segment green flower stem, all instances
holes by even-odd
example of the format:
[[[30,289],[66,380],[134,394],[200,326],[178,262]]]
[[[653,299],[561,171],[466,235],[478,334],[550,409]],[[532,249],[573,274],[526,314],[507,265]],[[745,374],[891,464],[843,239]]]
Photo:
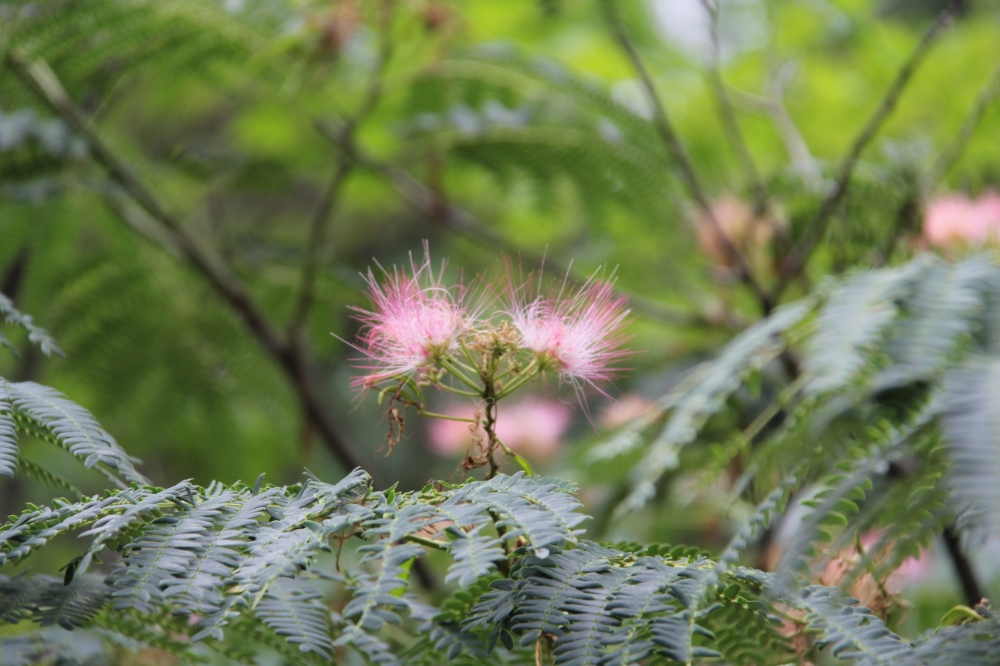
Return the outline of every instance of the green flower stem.
[[[531,365],[526,368],[524,374],[496,395],[497,400],[501,399],[509,395],[530,380],[540,372],[534,360]]]
[[[508,369],[499,375],[495,377],[495,381],[499,381],[504,379],[508,376],[513,373],[521,373],[530,370],[533,366],[537,364],[537,360],[532,360],[525,368],[521,369],[514,367]]]
[[[471,423],[475,423],[474,419],[453,416],[420,410],[418,414],[422,417],[435,418],[441,419]]]
[[[463,340],[460,343],[462,349],[465,356],[473,367],[478,366],[475,358],[471,351]]]
[[[477,392],[467,391],[455,388],[439,382],[435,382],[434,386],[440,389],[461,395],[466,396],[480,398],[481,394]]]
[[[440,359],[441,366],[447,370],[460,381],[476,391],[482,391],[481,390],[481,386],[469,378],[448,359]],[[477,392],[476,395],[481,395],[481,393]]]

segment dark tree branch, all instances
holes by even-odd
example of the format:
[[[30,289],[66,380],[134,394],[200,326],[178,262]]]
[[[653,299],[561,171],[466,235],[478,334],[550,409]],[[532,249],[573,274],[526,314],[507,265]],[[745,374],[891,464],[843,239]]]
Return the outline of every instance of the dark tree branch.
[[[616,38],[637,74],[653,110],[653,124],[678,168],[688,193],[707,221],[729,259],[736,268],[740,278],[751,290],[757,299],[764,314],[768,314],[773,306],[772,299],[756,279],[746,259],[734,245],[717,220],[705,190],[698,177],[685,147],[675,129],[657,92],[655,84],[618,14],[614,0],[607,0],[604,4],[608,18]]]
[[[716,0],[700,0],[711,19],[710,26],[712,45],[712,53],[708,71],[708,80],[717,104],[727,137],[745,174],[754,198],[755,215],[760,216],[767,214],[770,207],[767,190],[760,176],[737,118],[721,72],[721,45],[719,31],[720,10]]]
[[[328,449],[347,470],[362,466],[360,461],[340,436],[327,410],[319,399],[308,374],[303,351],[297,349],[271,322],[240,281],[225,265],[203,248],[191,234],[161,205],[156,197],[106,145],[96,133],[84,113],[68,95],[56,75],[43,61],[30,62],[13,51],[9,51],[6,60],[10,67],[51,107],[86,140],[91,154],[128,196],[154,219],[170,239],[170,244],[190,266],[203,276],[218,295],[244,323],[261,345],[286,373],[309,420],[315,425]]]
[[[342,188],[353,168],[353,164],[350,160],[343,158],[338,160],[334,173],[318,204],[310,222],[306,243],[299,288],[294,308],[288,322],[288,335],[291,340],[297,339],[301,334],[314,300],[315,284],[322,253],[322,249],[325,244],[330,220],[337,205]]]
[[[984,597],[983,589],[973,568],[972,564],[963,551],[959,534],[954,525],[949,525],[943,530],[942,537],[948,553],[961,586],[966,603],[970,607],[974,607],[980,603]]]
[[[311,219],[297,299],[288,326],[289,339],[294,346],[300,346],[302,332],[314,299],[315,283],[325,244],[330,219],[335,211],[344,184],[356,163],[341,151],[333,175]],[[384,0],[381,9],[380,42],[378,58],[359,106],[340,130],[339,143],[353,145],[357,128],[374,110],[381,98],[383,87],[383,76],[392,55],[391,23],[392,19],[392,2]]]
[[[785,260],[781,269],[781,275],[771,295],[773,302],[777,302],[786,288],[799,276],[815,249],[819,245],[834,214],[849,188],[852,175],[862,153],[875,137],[886,120],[894,110],[912,76],[929,52],[931,47],[943,30],[950,24],[958,5],[957,0],[952,0],[927,30],[914,50],[903,64],[879,105],[853,142],[849,151],[840,164],[832,187],[821,202],[812,224]]]

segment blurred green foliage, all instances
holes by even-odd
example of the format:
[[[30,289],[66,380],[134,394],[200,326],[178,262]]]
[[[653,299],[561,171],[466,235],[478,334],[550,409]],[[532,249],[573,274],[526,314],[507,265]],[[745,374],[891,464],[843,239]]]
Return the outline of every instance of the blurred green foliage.
[[[44,62],[112,154],[246,290],[276,329],[303,343],[306,377],[343,442],[366,467],[409,490],[454,473],[457,461],[433,455],[414,416],[403,445],[384,457],[385,420],[376,405],[348,389],[352,306],[364,305],[359,270],[404,263],[426,237],[435,256],[472,275],[519,251],[528,269],[544,254],[552,273],[572,262],[577,279],[604,265],[617,268],[618,286],[635,298],[634,371],[618,383],[619,391],[655,397],[769,308],[704,239],[707,221],[659,127],[640,78],[616,37],[609,11],[617,14],[641,57],[710,202],[728,195],[751,206],[760,194],[742,162],[712,85],[713,52],[709,16],[698,1],[604,2],[462,0],[6,0],[0,5],[0,289],[53,333],[67,358],[43,358],[26,345],[20,359],[0,358],[0,376],[54,385],[94,412],[159,485],[183,478],[250,482],[263,470],[274,483],[291,482],[305,465],[322,476],[346,472],[297,394],[294,372],[246,326],[246,320],[167,239],[173,237],[102,164],[83,130],[26,75],[23,64]],[[956,14],[929,48],[850,175],[849,184],[799,274],[788,274],[782,302],[807,293],[829,275],[860,267],[901,263],[922,247],[920,228],[924,203],[949,189],[975,194],[1000,185],[1000,105],[985,106],[974,134],[940,176],[928,180],[1000,63],[1000,9],[991,1],[718,0],[719,68],[733,113],[767,197],[765,241],[739,248],[767,292],[785,281],[789,259],[808,243],[839,166],[938,13],[948,5]],[[722,506],[717,496],[683,511],[661,510],[625,524],[629,537],[720,546]],[[583,461],[583,444],[606,439],[581,417],[551,471],[584,481],[584,501],[604,507],[609,490]],[[18,478],[4,487],[8,511],[48,492]],[[305,265],[315,262],[315,289],[301,329],[294,325]],[[681,467],[703,465],[706,453],[687,451]],[[747,421],[755,403],[749,408],[718,418]],[[336,189],[329,215],[319,215],[329,190]],[[98,477],[79,481],[86,491],[102,487]],[[677,499],[664,491],[661,509]],[[317,218],[327,231],[312,236]]]

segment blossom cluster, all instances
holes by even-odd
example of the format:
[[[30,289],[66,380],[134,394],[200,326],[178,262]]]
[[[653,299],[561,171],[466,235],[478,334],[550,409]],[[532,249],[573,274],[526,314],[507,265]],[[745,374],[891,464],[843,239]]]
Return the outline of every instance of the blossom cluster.
[[[614,379],[619,361],[631,353],[621,347],[629,338],[623,331],[629,316],[626,298],[616,293],[612,281],[595,276],[581,285],[558,283],[546,292],[537,276],[516,277],[508,264],[506,274],[492,282],[481,276],[470,287],[459,282],[446,285],[443,264],[435,271],[426,248],[422,262],[411,259],[409,269],[384,270],[381,282],[371,270],[366,277],[371,309],[356,308],[356,318],[363,324],[356,347],[363,355],[354,365],[365,372],[354,380],[355,387],[372,388],[388,381],[412,381],[412,385],[441,384],[448,375],[489,396],[502,397],[536,374],[551,373],[580,390],[589,385],[606,394],[602,386]]]

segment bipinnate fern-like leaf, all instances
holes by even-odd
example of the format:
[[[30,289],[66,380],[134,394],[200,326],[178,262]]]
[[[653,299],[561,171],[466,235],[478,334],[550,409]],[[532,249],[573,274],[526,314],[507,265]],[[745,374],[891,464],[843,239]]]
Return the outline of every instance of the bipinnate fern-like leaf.
[[[196,641],[210,636],[221,639],[223,627],[239,615],[242,610],[255,608],[271,585],[280,578],[291,576],[307,568],[320,551],[329,550],[328,540],[370,517],[372,511],[359,502],[369,490],[370,477],[361,470],[355,470],[339,483],[332,485],[310,479],[292,499],[278,492],[270,496],[271,504],[263,509],[274,520],[261,526],[250,520],[243,550],[235,556],[240,562],[223,582],[234,584],[239,593],[223,598],[198,625],[200,631],[192,638]]]
[[[108,474],[109,468],[129,482],[146,483],[146,479],[134,469],[134,461],[96,421],[89,412],[53,389],[31,382],[13,383],[0,377],[0,475],[13,476],[18,467],[19,451],[16,431],[22,430],[59,445],[83,461],[86,467],[97,467],[115,482],[114,474]],[[32,317],[17,310],[9,299],[0,292],[0,316],[8,323],[17,324],[26,331],[31,342],[39,345],[44,355],[63,354],[52,337],[44,330],[34,324]],[[25,468],[50,485],[58,485],[70,490],[75,490],[71,484],[36,465],[30,465]],[[0,334],[0,343],[13,348],[5,337]]]
[[[731,539],[719,558],[716,573],[720,575],[737,563],[741,555],[759,533],[770,526],[772,518],[777,514],[782,514],[793,491],[799,483],[798,473],[793,472],[786,477],[757,507],[751,516],[744,520],[743,525]]]
[[[705,617],[703,624],[714,636],[710,646],[721,654],[724,662],[735,664],[745,663],[752,664],[766,663],[773,659],[785,663],[793,663],[793,650],[787,636],[783,635],[783,621],[771,611],[770,605],[761,600],[762,589],[752,582],[731,577],[724,579],[718,597],[722,601],[719,608]]]
[[[530,179],[542,205],[550,204],[555,183],[565,180],[575,184],[585,206],[598,210],[612,200],[646,216],[664,210],[664,192],[670,193],[674,185],[663,165],[670,160],[650,121],[614,99],[607,89],[578,77],[554,61],[529,57],[507,48],[489,48],[447,60],[411,85],[411,105],[414,116],[410,129],[417,137],[427,137],[437,146],[463,161],[486,168],[504,184],[514,172]]]
[[[710,610],[698,610],[705,596],[713,563],[705,559],[675,560],[660,556],[639,556],[584,541],[572,550],[554,550],[546,559],[528,554],[511,572],[510,578],[494,582],[494,590],[482,595],[463,623],[464,630],[490,629],[487,648],[491,650],[498,640],[512,646],[511,634],[519,637],[518,645],[529,648],[545,636],[554,636],[553,653],[555,664],[577,666],[607,664],[634,664],[655,655],[682,662],[717,655],[715,650],[695,643],[695,636],[711,634],[700,623]]]
[[[519,475],[412,493],[372,492],[367,475],[357,470],[337,485],[310,478],[300,486],[254,491],[242,485],[199,488],[186,482],[168,489],[138,488],[25,512],[3,528],[8,540],[34,550],[54,536],[82,528],[92,539],[88,557],[108,546],[124,555],[107,579],[79,573],[87,563],[81,560],[71,583],[45,576],[0,577],[0,622],[34,621],[76,627],[96,622],[151,646],[167,640],[170,651],[198,660],[191,643],[204,639],[227,656],[243,654],[226,646],[222,630],[273,648],[299,663],[331,659],[343,645],[352,647],[374,664],[493,663],[531,664],[538,648],[550,642],[556,666],[601,666],[725,659],[734,664],[759,663],[762,648],[771,656],[787,655],[787,646],[773,627],[772,602],[804,610],[820,644],[832,644],[837,653],[861,660],[890,648],[900,654],[907,644],[850,601],[817,587],[786,595],[771,575],[739,567],[726,568],[691,549],[608,547],[577,539],[576,501],[561,502],[572,486],[552,480]],[[461,536],[445,542],[444,530],[486,530],[491,512],[514,533],[503,576],[492,561],[489,573],[436,611],[406,594],[410,567],[432,541],[455,558],[465,557]],[[341,539],[362,534],[361,567],[345,573],[352,598],[333,622],[309,568],[331,538]],[[388,625],[400,625],[405,614],[420,622],[429,639],[400,654],[381,632]],[[194,610],[204,618],[193,627],[185,619]],[[444,514],[461,521],[443,528]],[[528,499],[544,518],[526,511]]]
[[[343,617],[352,621],[339,642],[353,645],[378,663],[392,663],[379,643],[374,643],[362,634],[380,629],[384,622],[400,623],[399,613],[409,610],[409,604],[400,594],[405,588],[409,565],[424,552],[420,546],[400,541],[421,532],[433,537],[443,532],[450,538],[437,542],[455,558],[447,577],[468,584],[494,569],[497,562],[505,558],[499,539],[481,533],[490,520],[490,510],[499,517],[497,526],[506,530],[505,538],[511,541],[521,538],[534,545],[538,539],[543,550],[546,545],[567,543],[575,538],[574,528],[584,517],[573,512],[579,505],[557,484],[545,479],[526,478],[521,472],[513,477],[499,476],[484,482],[475,481],[435,495],[438,504],[426,503],[405,504],[401,498],[375,510],[376,515],[364,523],[366,533],[380,538],[377,542],[360,547],[363,562],[380,562],[380,569],[376,575],[358,575],[353,583],[354,597],[344,609]]]
[[[17,325],[26,332],[31,343],[38,345],[43,354],[47,356],[54,355],[62,356],[63,353],[56,342],[48,332],[35,324],[32,316],[19,311],[8,297],[0,292],[0,315],[6,323]],[[18,351],[9,340],[0,333],[0,346],[5,346],[17,355]]]
[[[330,612],[321,601],[322,596],[309,581],[281,578],[268,588],[267,592],[255,609],[255,614],[277,635],[282,637],[288,642],[297,646],[302,653],[314,652],[329,661],[333,650],[330,622]]]
[[[76,577],[68,584],[58,578],[40,577],[48,583],[42,590],[35,607],[35,618],[42,626],[57,625],[65,629],[70,629],[86,626],[105,607],[111,590],[100,575],[82,575]]]
[[[426,528],[435,518],[433,507],[418,504],[403,506],[396,505],[375,508],[375,516],[364,522],[366,532],[378,538],[374,543],[363,545],[358,550],[362,555],[362,563],[378,563],[379,567],[375,575],[359,573],[352,584],[354,595],[343,611],[343,618],[353,621],[360,630],[372,632],[380,630],[385,622],[398,625],[401,621],[398,613],[408,611],[408,605],[401,595],[407,586],[406,578],[413,560],[423,555],[424,550],[421,546],[405,541],[406,538]]]
[[[0,565],[11,560],[18,561],[28,557],[53,538],[86,526],[115,517],[138,507],[145,509],[147,513],[156,510],[156,501],[148,502],[149,496],[161,494],[145,488],[137,488],[111,493],[105,497],[85,498],[75,504],[60,500],[54,500],[55,508],[46,507],[30,508],[0,529]],[[127,520],[122,529],[128,525]]]
[[[902,267],[861,273],[849,278],[835,288],[817,320],[816,332],[807,345],[802,369],[807,376],[806,390],[813,395],[839,390],[848,384],[865,364],[873,347],[877,345],[886,329],[899,313],[899,302],[933,262],[925,256]]]
[[[440,663],[452,663],[470,666],[477,664],[495,664],[510,663],[512,655],[500,646],[488,653],[479,633],[463,631],[461,625],[473,607],[483,595],[488,593],[497,575],[477,579],[472,585],[455,590],[437,609],[417,599],[408,599],[410,607],[410,617],[420,623],[417,630],[419,639],[400,656],[404,664],[415,666],[435,666]]]
[[[127,481],[142,484],[149,482],[134,468],[134,461],[98,423],[89,412],[53,389],[31,382],[13,383],[0,379],[15,411],[24,415],[52,433],[60,444],[64,446],[75,456],[82,459],[87,467],[103,464],[121,474]]]
[[[512,476],[501,475],[487,481],[472,481],[461,486],[436,492],[427,503],[417,496],[418,504],[393,505],[379,510],[378,516],[364,523],[366,533],[395,541],[422,532],[450,553],[453,560],[446,577],[447,581],[457,580],[460,585],[467,585],[496,569],[496,563],[506,558],[501,542],[512,544],[520,540],[533,552],[544,555],[549,547],[574,543],[580,530],[576,527],[588,517],[578,512],[580,505],[572,494],[575,487],[563,481],[544,477],[529,477],[520,472]],[[376,559],[386,546],[381,542],[360,549]],[[486,532],[494,525],[503,532],[500,538]]]
[[[914,656],[904,666],[986,666],[1000,662],[1000,622],[990,608],[980,605],[975,608],[976,613],[983,619],[964,623],[953,626],[945,626],[927,632],[913,642]]]
[[[523,471],[511,476],[500,475],[484,482],[472,482],[455,491],[454,497],[459,501],[464,501],[481,506],[498,516],[497,527],[504,530],[502,539],[511,543],[519,538],[527,540],[530,550],[543,558],[548,551],[548,547],[572,543],[582,531],[576,527],[589,518],[577,511],[581,505],[572,494],[576,487],[564,481],[545,477],[527,477]]]
[[[794,599],[793,604],[806,612],[805,621],[812,628],[818,631],[817,646],[821,648],[829,646],[834,657],[842,659],[850,659],[859,666],[884,666],[901,663],[916,663],[914,648],[888,629],[883,622],[868,609],[858,605],[856,600],[845,596],[838,588],[810,586]]]
[[[356,575],[351,585],[353,597],[343,610],[344,620],[353,620],[344,624],[341,636],[336,641],[336,645],[349,645],[366,655],[374,662],[384,664],[394,664],[398,662],[382,641],[373,636],[386,624],[401,624],[400,613],[408,611],[409,605],[402,594],[407,585],[406,577],[414,559],[424,554],[423,547],[410,543],[397,544],[386,544],[378,553],[381,565],[377,573],[373,575],[362,572]]]
[[[33,576],[24,574],[14,577],[0,576],[0,621],[13,624],[30,619],[44,626],[56,625],[68,629],[85,626],[104,608],[110,593],[101,576],[93,575],[76,576],[67,584],[63,579],[44,575]]]
[[[187,480],[169,488],[141,493],[123,491],[114,497],[118,500],[114,506],[119,510],[97,518],[94,522],[81,536],[93,536],[90,547],[80,561],[79,570],[85,571],[93,559],[113,540],[123,535],[125,531],[138,524],[152,522],[162,513],[161,504],[168,504],[185,507],[185,501],[190,502],[194,488]]]
[[[171,604],[191,613],[213,613],[223,605],[223,587],[246,557],[245,550],[259,520],[281,492],[280,488],[270,488],[255,496],[246,491],[239,493],[227,491],[231,496],[230,503],[239,507],[218,525],[216,529],[200,541],[200,552],[197,558],[186,570],[169,578],[161,585],[164,596],[168,598]]]
[[[755,534],[766,527],[774,513],[781,511],[792,491],[826,479],[793,543],[785,546],[780,582],[792,586],[795,570],[803,574],[818,545],[836,535],[835,548],[851,545],[860,531],[886,527],[877,507],[916,513],[905,535],[889,526],[886,539],[901,537],[909,553],[949,519],[949,511],[957,509],[961,527],[996,523],[1000,514],[1000,498],[995,480],[1000,473],[1000,419],[995,404],[1000,391],[1000,371],[994,355],[1000,318],[1000,270],[990,258],[974,255],[953,263],[926,254],[900,267],[861,272],[822,287],[815,301],[794,316],[780,310],[734,339],[713,362],[706,363],[657,403],[665,426],[654,430],[655,414],[639,419],[630,434],[652,434],[629,479],[631,490],[618,509],[639,508],[652,496],[663,473],[678,463],[679,448],[697,441],[709,418],[728,408],[727,399],[741,385],[746,372],[776,360],[779,352],[788,351],[790,362],[781,367],[798,373],[787,386],[770,391],[775,402],[752,414],[734,414],[729,423],[752,423],[748,429],[731,433],[732,445],[719,452],[727,460],[745,456],[740,488],[770,493],[749,523],[742,526],[721,558],[720,573],[734,565]],[[912,508],[893,486],[911,484],[922,499]],[[879,483],[860,515],[857,501],[865,497],[866,477]],[[856,470],[839,470],[837,464],[857,465],[867,458],[868,473],[855,477]],[[626,446],[605,447],[602,458],[635,449],[635,438]],[[781,317],[791,317],[794,334],[782,336]],[[779,338],[758,335],[773,326]],[[713,431],[713,442],[725,441],[728,436]],[[930,455],[936,441],[944,442],[941,452]],[[884,476],[891,458],[895,476]],[[885,552],[887,541],[875,550]]]
[[[824,479],[817,493],[804,503],[812,509],[803,519],[790,542],[783,548],[780,562],[776,568],[775,586],[781,589],[789,589],[797,583],[796,574],[810,574],[809,565],[816,552],[816,544],[828,542],[832,539],[831,529],[847,524],[849,517],[858,511],[857,502],[864,499],[866,491],[872,488],[871,478],[882,459],[872,457],[860,459],[846,466],[844,471]]]
[[[9,395],[4,384],[0,382],[0,475],[12,477],[17,469],[19,451],[18,447],[16,426],[13,416],[13,408],[11,404]]]
[[[42,576],[0,577],[0,620],[82,627],[99,619],[103,622],[162,625],[138,640],[152,645],[167,633],[190,636],[170,649],[197,658],[188,646],[206,638],[225,651],[223,628],[238,626],[258,641],[304,660],[332,658],[337,649],[349,645],[373,663],[390,666],[404,662],[381,634],[386,625],[400,625],[406,613],[423,622],[433,639],[415,653],[417,664],[440,658],[476,663],[532,661],[537,647],[550,640],[555,665],[623,666],[649,660],[682,662],[723,656],[734,663],[753,663],[762,644],[779,654],[787,647],[773,629],[765,587],[782,603],[804,609],[821,642],[852,658],[906,644],[848,601],[811,587],[790,597],[779,578],[733,566],[735,555],[718,563],[687,549],[617,549],[579,540],[581,515],[572,483],[520,474],[408,493],[372,492],[368,475],[357,469],[335,485],[312,477],[293,488],[197,487],[186,481],[165,489],[137,486],[72,503],[58,499],[52,507],[32,507],[0,529],[0,556],[21,561],[56,536],[76,531],[92,542],[64,580]],[[452,556],[449,579],[477,590],[449,614],[426,608],[406,593],[411,565],[432,546]],[[333,623],[309,574],[318,553],[355,534],[364,537],[359,568],[345,574],[352,597]],[[932,419],[925,414],[905,429],[870,439],[883,456]],[[83,572],[107,547],[123,554],[107,579]],[[779,508],[796,479],[762,505],[760,525]],[[849,475],[830,483],[829,497],[841,502],[839,487],[857,487]],[[196,625],[178,625],[171,619],[193,612],[203,617]],[[854,474],[868,474],[868,460],[860,458]],[[831,513],[817,506],[818,526]],[[805,552],[805,545],[788,544],[788,553]],[[507,575],[498,578],[498,565],[505,560]]]
[[[661,400],[662,408],[671,410],[664,426],[631,473],[632,490],[620,506],[625,509],[637,509],[645,505],[654,494],[656,485],[665,472],[677,467],[679,450],[695,440],[700,429],[710,416],[722,410],[729,396],[740,387],[744,378],[751,372],[759,369],[776,358],[785,348],[784,333],[807,317],[813,305],[807,300],[780,309],[771,317],[751,327],[729,343],[716,360],[702,365],[694,374]]]
[[[59,627],[48,627],[37,632],[6,637],[0,640],[0,662],[7,666],[36,666],[40,664],[57,664],[61,666],[88,666],[105,663],[109,644],[97,632],[69,631]]]
[[[951,453],[951,465],[948,471],[949,485],[959,506],[962,523],[969,526],[986,523],[996,524],[1000,517],[1000,488],[997,483],[1000,471],[1000,357],[978,355],[970,358],[966,364],[952,372],[948,377],[944,427]]]
[[[243,64],[267,53],[266,43],[255,29],[221,7],[183,0],[152,2],[145,0],[106,0],[85,5],[68,0],[59,0],[33,12],[20,12],[22,19],[10,23],[8,39],[20,49],[25,57],[46,59],[58,67],[58,72],[71,92],[87,85],[108,85],[109,61],[117,63],[115,74],[122,76],[143,67],[157,66],[165,68],[175,76],[190,75],[208,78],[228,63],[239,62]],[[26,102],[32,98],[5,73],[0,81],[9,91],[9,103]],[[88,30],[73,29],[82,24],[87,24]]]
[[[216,521],[229,512],[228,505],[234,498],[233,491],[226,491],[189,506],[167,515],[154,519],[143,533],[124,548],[124,556],[108,579],[114,588],[113,599],[115,609],[134,608],[148,614],[164,602],[164,589],[184,582],[197,560],[205,555],[204,544]]]
[[[885,350],[892,364],[873,381],[873,389],[881,390],[933,378],[941,372],[953,358],[961,343],[979,326],[986,295],[984,287],[998,278],[996,267],[984,257],[977,256],[953,265],[942,262],[934,263],[927,267],[913,286],[912,294],[905,302],[906,316],[900,320],[885,346]]]
[[[311,481],[305,484],[298,496],[270,508],[273,521],[254,530],[254,539],[247,544],[247,557],[233,573],[233,580],[244,590],[243,595],[253,606],[276,579],[293,574],[308,565],[320,550],[326,549],[329,538],[351,528],[370,516],[371,510],[357,502],[369,489],[370,477],[361,470],[355,470],[338,484],[332,485]]]

